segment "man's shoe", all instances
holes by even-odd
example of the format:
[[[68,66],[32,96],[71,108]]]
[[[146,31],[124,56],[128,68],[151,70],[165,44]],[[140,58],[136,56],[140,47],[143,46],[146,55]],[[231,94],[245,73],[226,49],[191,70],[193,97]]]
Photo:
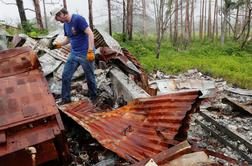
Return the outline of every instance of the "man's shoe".
[[[58,105],[62,105],[67,104],[71,102],[71,99],[62,99],[58,104]]]
[[[91,98],[91,101],[93,105],[96,105],[98,101],[97,98]]]

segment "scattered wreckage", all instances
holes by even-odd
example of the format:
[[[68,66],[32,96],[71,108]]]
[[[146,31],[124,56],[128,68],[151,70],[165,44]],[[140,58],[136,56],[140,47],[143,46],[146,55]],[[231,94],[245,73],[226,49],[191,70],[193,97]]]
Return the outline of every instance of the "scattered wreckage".
[[[138,61],[126,49],[122,49],[116,41],[104,32],[96,29],[94,32],[97,51],[96,63],[97,67],[95,71],[99,96],[97,104],[93,105],[87,97],[87,86],[85,80],[81,79],[85,74],[80,67],[73,77],[72,90],[73,102],[69,104],[58,107],[62,112],[76,122],[96,140],[99,144],[115,153],[126,161],[126,165],[183,165],[196,164],[215,165],[226,163],[241,165],[251,164],[251,139],[246,141],[237,135],[228,134],[241,142],[249,149],[246,153],[237,149],[242,158],[229,157],[212,149],[210,150],[198,143],[200,139],[196,135],[204,129],[209,131],[213,135],[212,130],[208,130],[203,121],[199,120],[201,116],[207,120],[212,119],[204,115],[205,106],[218,96],[218,82],[210,79],[197,79],[204,76],[197,71],[191,69],[183,78],[174,76],[167,76],[162,73],[155,73],[152,78],[146,74]],[[11,159],[18,155],[25,165],[34,165],[57,159],[65,165],[69,163],[69,157],[75,158],[71,165],[84,164],[92,164],[86,160],[91,160],[87,151],[71,154],[75,143],[72,138],[65,139],[63,124],[56,105],[59,101],[61,88],[61,73],[70,50],[69,45],[57,50],[49,50],[47,47],[49,40],[43,38],[35,40],[27,36],[15,36],[12,40],[12,47],[25,46],[0,52],[0,81],[3,86],[0,91],[1,95],[0,106],[1,110],[0,141],[0,164],[16,165],[16,161]],[[245,105],[237,103],[229,99],[223,99],[223,102],[228,103],[235,108],[251,113],[251,102]],[[116,163],[112,160],[99,157],[100,162],[95,165],[125,165]],[[211,156],[219,158],[218,162],[210,161]],[[246,91],[242,95],[250,96]],[[219,124],[213,118],[211,122]],[[190,128],[196,128],[193,134]],[[222,88],[230,93],[229,89]],[[37,149],[34,155],[33,148]],[[68,149],[69,140],[71,144]],[[214,136],[218,137],[218,133]]]

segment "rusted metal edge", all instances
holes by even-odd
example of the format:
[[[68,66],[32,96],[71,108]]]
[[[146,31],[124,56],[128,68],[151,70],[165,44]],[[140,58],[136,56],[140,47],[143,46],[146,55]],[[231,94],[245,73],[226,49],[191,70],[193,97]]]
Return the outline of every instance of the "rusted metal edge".
[[[237,152],[238,152],[238,154],[250,164],[252,164],[252,159],[241,151],[241,150],[233,145],[227,141],[226,140],[226,139],[221,137],[221,136],[211,129],[198,120],[196,119],[195,118],[195,122],[201,125],[203,129],[207,130],[209,132],[219,141],[223,144],[224,144],[228,146]]]
[[[250,109],[244,105],[234,101],[226,97],[222,99],[222,102],[229,105],[235,109],[237,109],[239,111],[245,111],[251,114],[252,114],[252,109]]]
[[[204,119],[214,124],[217,129],[218,127],[218,129],[226,134],[235,140],[235,141],[238,140],[245,145],[246,145],[246,146],[252,153],[252,144],[251,144],[243,138],[239,136],[235,133],[231,131],[224,126],[215,121],[215,120],[201,111],[199,111],[199,113],[203,118],[204,116]]]

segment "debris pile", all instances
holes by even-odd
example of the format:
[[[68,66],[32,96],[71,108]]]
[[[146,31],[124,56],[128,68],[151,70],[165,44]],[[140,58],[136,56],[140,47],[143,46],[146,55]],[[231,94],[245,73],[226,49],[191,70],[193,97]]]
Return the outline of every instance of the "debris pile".
[[[215,79],[194,69],[188,71],[179,75],[167,75],[159,71],[147,75],[137,60],[126,49],[122,49],[118,43],[108,35],[98,29],[94,30],[96,50],[96,68],[95,72],[98,91],[98,101],[94,104],[89,100],[87,84],[85,80],[85,74],[81,67],[75,72],[71,86],[72,103],[58,106],[62,113],[63,120],[66,130],[67,142],[72,160],[71,165],[141,165],[149,164],[170,165],[182,164],[184,160],[188,160],[185,164],[195,164],[202,162],[208,165],[219,163],[224,164],[242,164],[251,163],[252,153],[251,143],[252,139],[252,122],[251,115],[252,95],[251,91],[234,88],[227,85],[226,81],[220,78]],[[51,50],[47,48],[50,38],[33,39],[27,36],[14,36],[12,46],[28,46],[36,52],[49,88],[56,102],[60,103],[61,93],[61,74],[71,47],[67,46],[57,50]],[[15,53],[14,58],[19,58],[25,67],[21,68],[13,61],[3,61],[4,65],[16,67],[18,74],[27,72],[32,73],[29,64],[22,55],[27,54],[24,50],[23,54]],[[12,75],[14,70],[8,70],[4,68],[0,71],[3,76]],[[31,113],[33,109],[28,109],[27,114]],[[32,63],[32,66],[40,64]],[[60,36],[55,39],[59,41]]]
[[[155,72],[150,75],[152,86],[156,84],[158,89],[158,93],[163,92],[185,90],[192,87],[192,82],[197,82],[202,84],[193,84],[197,89],[201,89],[202,92],[208,92],[201,97],[205,97],[200,107],[200,112],[193,114],[188,136],[188,140],[198,143],[198,146],[220,153],[240,161],[245,161],[251,164],[252,162],[252,127],[251,129],[252,121],[252,91],[231,87],[226,81],[221,78],[217,78],[215,79],[209,76],[203,74],[195,69],[192,69],[185,73],[178,75],[167,75],[159,71]],[[227,161],[220,160],[216,158],[214,159],[222,163],[226,163]],[[207,87],[204,83],[208,82]],[[181,84],[184,88],[181,88]]]

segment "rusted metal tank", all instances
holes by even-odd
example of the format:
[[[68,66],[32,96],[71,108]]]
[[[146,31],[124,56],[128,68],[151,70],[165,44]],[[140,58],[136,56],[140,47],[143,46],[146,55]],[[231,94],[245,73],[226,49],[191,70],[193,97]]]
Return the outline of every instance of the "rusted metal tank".
[[[45,163],[51,160],[59,159],[63,164],[68,162],[69,157],[69,152],[64,136],[64,127],[53,97],[49,91],[46,79],[43,77],[37,57],[33,51],[28,47],[23,47],[4,51],[0,51],[0,120],[0,165],[24,165],[26,166]]]

